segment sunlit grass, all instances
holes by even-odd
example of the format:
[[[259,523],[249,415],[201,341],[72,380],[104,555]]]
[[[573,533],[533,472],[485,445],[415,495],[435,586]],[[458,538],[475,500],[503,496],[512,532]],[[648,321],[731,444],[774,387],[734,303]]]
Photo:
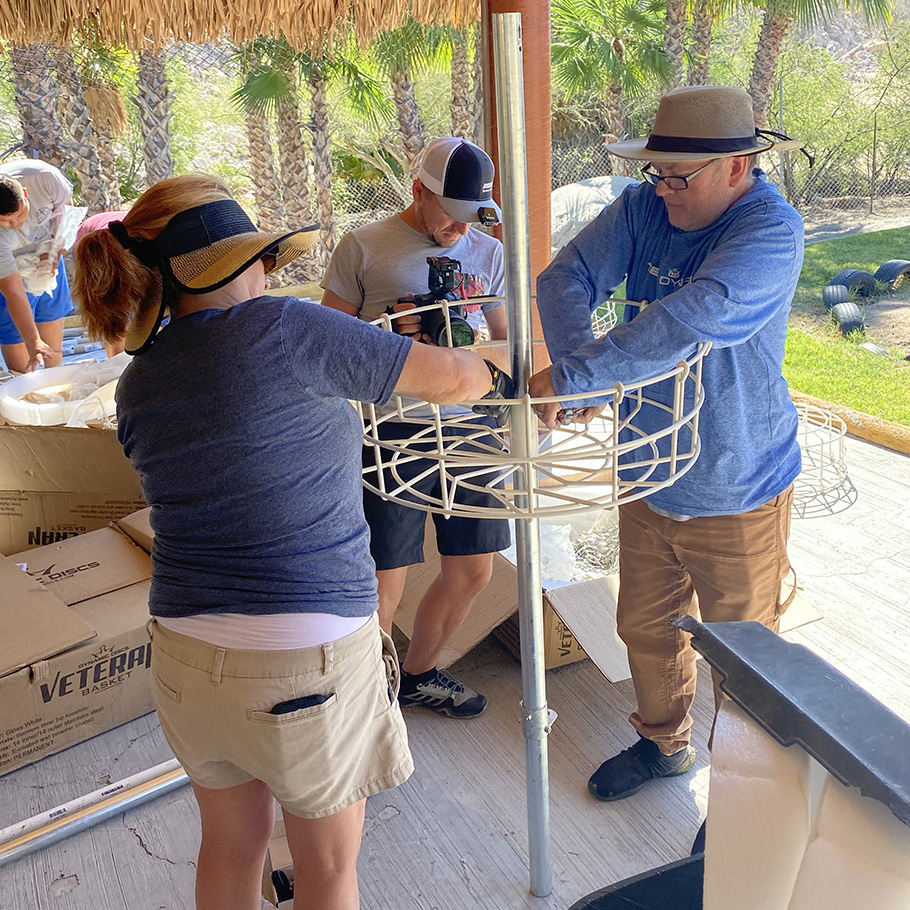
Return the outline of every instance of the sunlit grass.
[[[783,373],[791,388],[824,400],[889,420],[910,425],[910,363],[897,358],[880,356],[860,348],[850,340],[819,335],[790,325]]]

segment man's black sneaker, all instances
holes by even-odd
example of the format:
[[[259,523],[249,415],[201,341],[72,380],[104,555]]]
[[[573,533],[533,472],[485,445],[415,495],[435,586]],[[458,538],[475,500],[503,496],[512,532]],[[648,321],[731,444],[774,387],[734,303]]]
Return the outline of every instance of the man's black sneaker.
[[[407,673],[402,673],[402,684],[398,699],[401,707],[422,706],[448,717],[463,718],[474,717],[482,713],[486,705],[485,697],[466,686],[448,672],[434,668],[432,676],[410,687]],[[419,674],[420,678],[430,674]]]
[[[649,781],[656,778],[680,775],[689,771],[695,763],[696,753],[694,748],[689,745],[671,755],[664,755],[655,743],[645,738],[640,738],[639,742],[603,763],[587,782],[589,790],[598,800],[613,801],[630,796],[637,792]]]

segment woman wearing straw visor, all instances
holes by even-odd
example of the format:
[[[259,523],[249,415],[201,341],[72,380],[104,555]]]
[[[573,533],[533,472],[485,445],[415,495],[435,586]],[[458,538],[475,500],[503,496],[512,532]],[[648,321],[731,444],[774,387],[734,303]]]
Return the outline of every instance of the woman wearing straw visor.
[[[197,910],[257,910],[265,851],[273,828],[274,798],[282,805],[295,871],[296,910],[350,910],[359,906],[356,866],[367,796],[407,780],[413,767],[397,700],[397,663],[393,644],[378,627],[375,578],[363,513],[357,440],[363,429],[347,398],[382,403],[394,392],[442,403],[493,397],[498,371],[467,350],[429,347],[297,298],[265,297],[268,272],[293,260],[314,244],[316,229],[260,234],[221,180],[203,174],[163,180],[143,194],[121,221],[86,236],[77,247],[75,295],[91,333],[110,342],[126,335],[126,351],[136,355],[123,374],[117,392],[118,435],[125,451],[140,473],[155,535],[150,603],[155,697],[163,732],[192,782],[203,824],[196,888]]]

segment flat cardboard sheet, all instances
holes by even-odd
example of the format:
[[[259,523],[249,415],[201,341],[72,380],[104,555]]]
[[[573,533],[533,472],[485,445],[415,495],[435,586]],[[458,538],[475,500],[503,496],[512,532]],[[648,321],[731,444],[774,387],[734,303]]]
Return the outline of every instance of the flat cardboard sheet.
[[[587,653],[610,682],[616,682],[631,678],[626,649],[617,632],[616,617],[616,602],[619,589],[618,574],[591,581],[578,583],[548,592],[548,597],[553,607]],[[782,618],[780,632],[786,632],[821,618],[822,613],[798,592]]]
[[[151,577],[151,564],[147,553],[122,532],[111,526],[42,547],[24,551],[11,558],[39,583],[49,589],[61,600],[70,606]]]
[[[0,602],[0,629],[4,630],[0,638],[0,677],[95,637],[97,631],[86,620],[76,614],[57,597],[20,569],[15,560],[0,556],[0,588],[3,592]]]

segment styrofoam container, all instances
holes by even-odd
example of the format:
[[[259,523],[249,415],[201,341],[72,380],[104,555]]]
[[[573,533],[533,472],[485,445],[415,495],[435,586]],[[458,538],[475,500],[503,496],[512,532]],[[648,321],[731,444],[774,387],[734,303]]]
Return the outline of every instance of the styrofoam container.
[[[0,415],[12,424],[45,426],[66,424],[81,404],[83,400],[37,403],[20,400],[28,393],[55,387],[89,382],[106,383],[118,377],[129,361],[128,355],[119,355],[109,361],[81,363],[54,367],[23,374],[0,385]]]
[[[115,393],[119,378],[104,385],[81,401],[76,402],[77,406],[67,421],[67,427],[102,427],[108,425],[113,419],[116,413]]]

